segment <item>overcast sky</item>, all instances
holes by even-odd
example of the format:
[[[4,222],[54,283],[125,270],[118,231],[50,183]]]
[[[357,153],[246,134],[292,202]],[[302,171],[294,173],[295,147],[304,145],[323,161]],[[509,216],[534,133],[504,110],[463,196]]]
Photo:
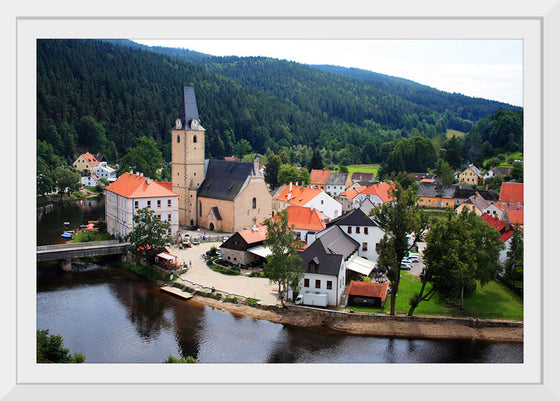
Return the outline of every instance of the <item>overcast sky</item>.
[[[327,64],[358,68],[412,80],[448,92],[455,92],[470,96],[496,100],[523,107],[523,40],[324,40],[217,40],[213,39],[199,40],[134,40],[139,43],[154,46],[178,47],[218,56],[234,55],[241,56],[263,56],[300,62],[307,64]]]

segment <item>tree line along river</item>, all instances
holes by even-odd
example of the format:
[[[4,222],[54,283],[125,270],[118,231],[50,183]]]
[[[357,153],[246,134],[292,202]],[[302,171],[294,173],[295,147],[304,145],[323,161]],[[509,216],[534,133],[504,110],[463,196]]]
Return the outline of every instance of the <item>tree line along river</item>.
[[[161,363],[168,355],[183,356],[191,355],[203,363],[523,363],[523,344],[511,343],[490,343],[471,341],[445,341],[385,338],[349,335],[330,331],[301,328],[240,316],[191,301],[186,301],[162,292],[155,283],[110,263],[98,264],[73,261],[73,272],[64,272],[47,262],[37,264],[37,329],[46,329],[63,337],[65,348],[86,355],[86,363]],[[99,220],[104,218],[104,204],[102,199],[58,204],[37,208],[37,246],[65,242],[59,235],[65,230],[64,222],[68,222],[68,229],[76,228],[90,220]]]

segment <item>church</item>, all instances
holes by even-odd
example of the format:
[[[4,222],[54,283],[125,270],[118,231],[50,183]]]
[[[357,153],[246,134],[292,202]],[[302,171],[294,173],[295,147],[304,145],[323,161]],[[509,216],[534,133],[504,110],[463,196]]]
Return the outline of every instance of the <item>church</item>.
[[[267,218],[272,217],[272,197],[264,180],[264,176],[259,168],[259,160],[255,159],[253,163],[219,160],[205,160],[205,131],[199,118],[194,87],[184,87],[178,117],[171,132],[172,154],[172,191],[179,195],[179,225],[185,227],[202,227],[213,231],[234,232],[259,224]]]

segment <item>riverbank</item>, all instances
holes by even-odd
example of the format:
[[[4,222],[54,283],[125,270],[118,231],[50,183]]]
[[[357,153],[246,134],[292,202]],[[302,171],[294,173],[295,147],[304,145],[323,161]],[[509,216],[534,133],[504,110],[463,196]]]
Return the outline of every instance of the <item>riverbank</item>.
[[[225,310],[235,315],[271,321],[272,322],[301,327],[327,329],[353,335],[416,339],[451,340],[471,340],[491,342],[504,342],[523,343],[523,324],[514,322],[483,321],[476,319],[461,319],[430,317],[383,316],[365,315],[355,315],[344,312],[321,311],[293,306],[289,306],[285,308],[268,306],[263,308],[223,302],[211,298],[196,296],[188,302],[195,302],[215,308]]]

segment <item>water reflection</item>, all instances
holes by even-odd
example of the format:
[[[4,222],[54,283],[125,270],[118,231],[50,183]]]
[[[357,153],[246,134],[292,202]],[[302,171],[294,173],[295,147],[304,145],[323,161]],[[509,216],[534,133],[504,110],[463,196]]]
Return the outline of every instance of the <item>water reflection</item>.
[[[414,340],[353,336],[321,329],[313,330],[289,326],[232,314],[226,311],[184,300],[162,292],[155,284],[121,268],[83,264],[72,272],[62,272],[56,269],[41,269],[37,279],[37,329],[49,328],[51,333],[63,335],[65,348],[86,354],[86,363],[105,362],[161,363],[170,354],[178,356],[193,356],[205,363],[523,363],[523,344],[490,344],[475,342]]]

